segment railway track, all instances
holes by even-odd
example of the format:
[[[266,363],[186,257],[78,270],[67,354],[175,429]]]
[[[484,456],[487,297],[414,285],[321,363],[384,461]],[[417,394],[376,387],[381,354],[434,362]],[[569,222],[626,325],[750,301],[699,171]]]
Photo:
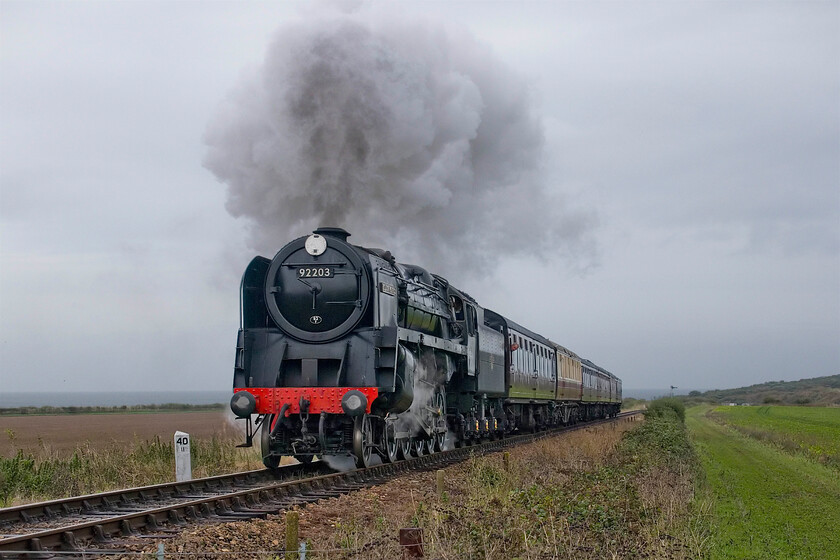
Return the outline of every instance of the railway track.
[[[436,469],[464,460],[471,455],[491,453],[512,446],[629,417],[640,411],[620,413],[616,419],[606,419],[530,434],[518,435],[393,463],[374,466],[366,469],[325,473],[328,468],[324,462],[315,462],[308,465],[289,465],[276,471],[261,470],[130,489],[0,509],[0,559],[54,558],[53,552],[62,552],[62,558],[67,558],[67,553],[82,555],[105,550],[119,551],[120,539],[138,535],[154,538],[169,536],[191,523],[228,521],[266,517],[294,506],[344,494],[390,480],[408,472]]]

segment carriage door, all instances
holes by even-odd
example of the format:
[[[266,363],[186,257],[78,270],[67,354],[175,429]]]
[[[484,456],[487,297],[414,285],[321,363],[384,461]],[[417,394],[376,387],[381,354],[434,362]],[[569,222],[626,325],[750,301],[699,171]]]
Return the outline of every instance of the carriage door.
[[[475,309],[473,305],[465,303],[466,310],[467,346],[467,373],[472,376],[476,375],[478,346],[477,339],[477,317]]]

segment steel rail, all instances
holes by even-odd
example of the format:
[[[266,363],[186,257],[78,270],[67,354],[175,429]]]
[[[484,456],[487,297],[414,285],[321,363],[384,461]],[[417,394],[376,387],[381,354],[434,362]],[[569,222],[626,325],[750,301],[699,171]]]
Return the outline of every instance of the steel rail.
[[[280,512],[292,506],[346,494],[358,489],[375,485],[410,472],[420,472],[447,466],[474,456],[484,455],[524,443],[536,441],[564,433],[587,428],[634,415],[642,411],[621,412],[616,418],[609,418],[527,434],[517,435],[392,463],[373,466],[369,468],[329,474],[296,480],[272,481],[260,486],[240,489],[212,496],[190,499],[178,503],[132,512],[124,512],[120,515],[0,539],[0,558],[51,558],[50,549],[82,553],[101,550],[116,543],[111,535],[132,536],[142,531],[154,533],[178,531],[173,527],[184,527],[190,521],[197,522],[203,519],[226,521],[254,518]],[[99,547],[81,549],[79,542],[95,542]],[[157,485],[128,491],[138,491],[159,486],[168,487],[173,485]],[[250,471],[242,474],[252,475],[267,471]],[[163,524],[170,525],[173,529],[162,529]],[[196,483],[206,479],[196,479]]]
[[[192,493],[203,492],[214,492],[227,487],[259,484],[265,481],[276,480],[314,469],[317,465],[290,464],[273,471],[269,469],[260,469],[199,478],[181,482],[171,482],[132,488],[114,490],[93,494],[59,499],[4,508],[0,508],[0,534],[14,528],[16,524],[30,524],[39,520],[55,520],[60,517],[78,514],[89,510],[106,509],[121,504],[167,500]]]

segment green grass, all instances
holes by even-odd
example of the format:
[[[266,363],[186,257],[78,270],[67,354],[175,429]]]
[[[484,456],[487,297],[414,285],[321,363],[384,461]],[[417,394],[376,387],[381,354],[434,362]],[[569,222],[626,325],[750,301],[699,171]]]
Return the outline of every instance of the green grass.
[[[759,407],[718,407],[711,414],[718,421],[733,427],[745,435],[763,441],[775,444],[788,451],[800,452],[822,463],[840,469],[840,408],[780,406],[763,406]]]
[[[709,408],[695,407],[687,412],[687,423],[706,474],[709,491],[712,495],[714,521],[710,549],[712,559],[838,559],[840,555],[840,478],[835,470],[801,455],[794,455],[714,421],[707,414]]]

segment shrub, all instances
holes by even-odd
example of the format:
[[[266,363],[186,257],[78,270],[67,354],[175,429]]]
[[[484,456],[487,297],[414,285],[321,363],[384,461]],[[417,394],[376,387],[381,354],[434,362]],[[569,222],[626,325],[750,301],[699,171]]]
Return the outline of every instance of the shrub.
[[[646,417],[651,418],[666,417],[672,415],[676,415],[683,423],[685,420],[685,407],[682,401],[673,397],[665,397],[653,401],[649,404],[645,414]]]

